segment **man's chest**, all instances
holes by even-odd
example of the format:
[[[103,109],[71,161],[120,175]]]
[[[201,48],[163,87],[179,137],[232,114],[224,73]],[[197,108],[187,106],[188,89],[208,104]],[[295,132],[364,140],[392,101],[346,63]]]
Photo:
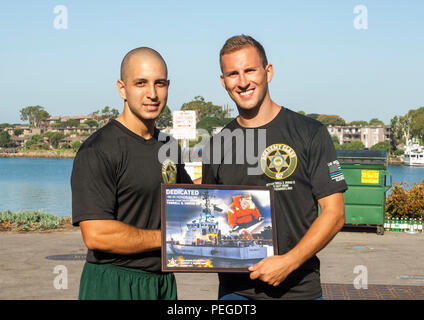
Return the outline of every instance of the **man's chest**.
[[[275,190],[293,190],[297,183],[308,184],[308,156],[305,144],[299,141],[283,135],[269,135],[265,141],[250,141],[253,145],[244,149],[244,160],[240,161],[241,157],[233,153],[241,149],[233,144],[233,150],[226,150],[226,159],[218,166],[218,178],[220,183],[224,184],[273,186]],[[232,152],[231,158],[228,156],[228,152]],[[253,154],[248,154],[250,149]],[[233,160],[229,163],[230,158]]]

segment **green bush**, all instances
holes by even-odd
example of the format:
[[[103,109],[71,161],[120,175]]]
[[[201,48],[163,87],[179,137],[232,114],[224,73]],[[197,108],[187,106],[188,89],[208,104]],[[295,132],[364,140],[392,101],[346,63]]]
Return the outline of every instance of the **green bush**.
[[[389,152],[391,149],[391,147],[390,142],[386,141],[382,142],[380,142],[376,144],[374,144],[371,148],[371,150],[381,150]]]
[[[363,150],[365,147],[361,141],[357,140],[354,141],[340,145],[340,149],[345,150]]]
[[[21,129],[14,129],[13,131],[15,136],[19,136],[23,134],[24,131]]]
[[[70,223],[70,217],[61,218],[51,214],[45,213],[42,211],[31,211],[19,212],[15,213],[8,210],[0,213],[0,225],[4,228],[8,230],[17,231],[35,231],[55,229],[59,227],[64,223]]]
[[[7,131],[3,131],[1,132],[0,133],[0,147],[9,147],[11,143],[10,138],[10,136],[8,132]]]
[[[404,154],[404,150],[402,149],[396,149],[398,150],[394,151],[394,155],[398,156],[399,155],[403,155]]]
[[[46,137],[48,137],[50,143],[53,148],[58,148],[60,141],[66,136],[62,133],[58,132],[47,132],[43,135]]]
[[[389,218],[424,218],[424,180],[423,178],[420,184],[415,183],[410,189],[406,189],[410,186],[406,183],[395,183],[389,195],[386,200],[386,216]]]
[[[74,140],[76,141],[73,141],[70,145],[74,152],[77,152],[82,144],[82,142],[78,140]]]

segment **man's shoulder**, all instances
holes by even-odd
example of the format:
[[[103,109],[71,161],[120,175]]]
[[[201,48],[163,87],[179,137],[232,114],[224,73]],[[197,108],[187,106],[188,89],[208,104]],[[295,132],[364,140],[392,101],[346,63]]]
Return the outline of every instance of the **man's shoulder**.
[[[118,142],[119,132],[119,128],[111,121],[104,126],[97,130],[86,139],[81,146],[78,153],[82,153],[83,151],[88,149],[100,152],[101,153],[106,153],[109,151],[117,150],[116,149]]]
[[[317,120],[307,116],[291,110],[285,107],[281,118],[284,122],[276,125],[281,128],[282,132],[289,132],[292,137],[297,137],[299,141],[303,141],[304,144],[309,144],[317,135],[321,136],[321,134],[325,133],[327,130],[324,124]]]
[[[285,117],[286,117],[289,124],[292,124],[296,126],[306,127],[312,129],[312,131],[315,131],[325,126],[320,122],[320,121],[299,113],[287,108],[283,108],[285,109]]]

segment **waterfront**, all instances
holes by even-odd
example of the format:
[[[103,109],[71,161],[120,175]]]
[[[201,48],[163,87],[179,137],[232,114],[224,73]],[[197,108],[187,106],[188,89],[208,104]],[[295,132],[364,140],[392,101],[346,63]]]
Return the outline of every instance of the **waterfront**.
[[[24,158],[0,158],[0,211],[10,210],[14,212],[23,211],[43,210],[44,212],[54,214],[62,217],[71,215],[71,198],[70,177],[72,169],[73,159]]]
[[[29,211],[38,210],[57,215],[61,217],[71,215],[71,197],[70,178],[72,169],[73,159],[9,158],[0,158],[0,211],[10,210],[14,212],[29,210]],[[424,167],[389,166],[388,170],[392,173],[393,183],[405,181],[411,185],[415,182],[419,184],[424,177]]]
[[[388,169],[392,176],[393,181],[392,179],[393,186],[395,182],[406,182],[408,183],[410,187],[415,183],[421,183],[423,178],[424,178],[424,167],[420,167],[402,166],[397,165],[395,166],[389,166]]]

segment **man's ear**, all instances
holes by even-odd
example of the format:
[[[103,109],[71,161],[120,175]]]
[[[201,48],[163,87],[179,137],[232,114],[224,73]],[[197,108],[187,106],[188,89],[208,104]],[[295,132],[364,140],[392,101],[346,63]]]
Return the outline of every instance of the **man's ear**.
[[[224,77],[221,73],[220,77],[221,83],[224,89],[226,89],[226,85],[225,82]]]
[[[268,83],[271,82],[272,78],[273,78],[274,70],[272,64],[268,64],[265,68],[266,73],[267,77],[267,81]]]
[[[121,80],[117,80],[117,88],[120,95],[123,100],[126,100],[126,94],[125,83]]]

